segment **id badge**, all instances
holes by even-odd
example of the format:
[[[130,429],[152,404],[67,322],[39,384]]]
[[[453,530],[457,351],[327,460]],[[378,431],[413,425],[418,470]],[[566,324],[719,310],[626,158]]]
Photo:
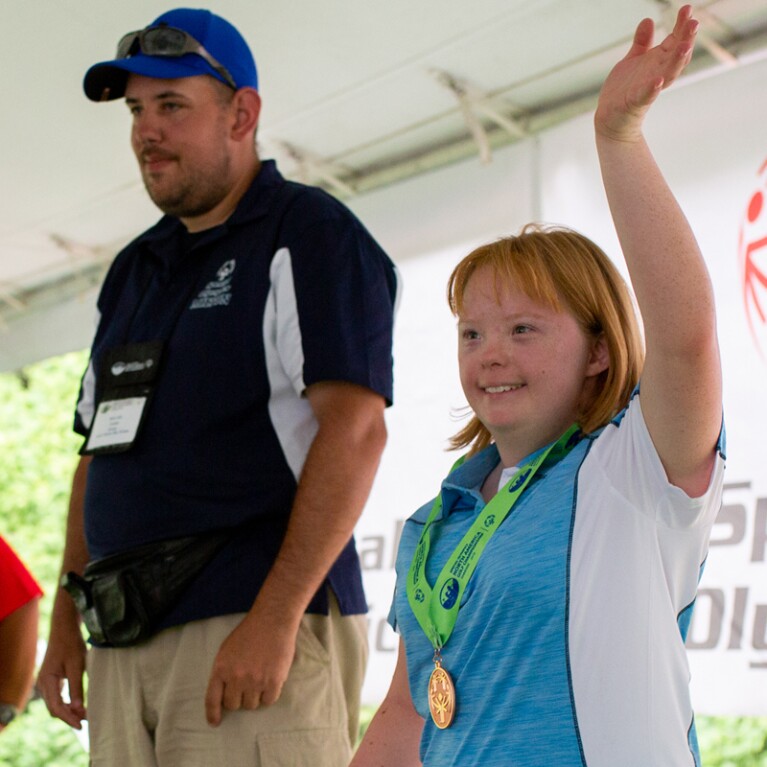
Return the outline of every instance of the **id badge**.
[[[132,445],[137,435],[147,402],[147,396],[140,396],[102,401],[98,407],[86,443],[86,451],[91,452],[103,448],[126,449]]]
[[[80,452],[84,455],[123,452],[131,449],[139,434],[147,412],[159,371],[163,344],[160,340],[132,344],[108,350],[103,359],[100,371],[101,379],[104,383],[102,393],[97,403],[95,415],[84,445]]]

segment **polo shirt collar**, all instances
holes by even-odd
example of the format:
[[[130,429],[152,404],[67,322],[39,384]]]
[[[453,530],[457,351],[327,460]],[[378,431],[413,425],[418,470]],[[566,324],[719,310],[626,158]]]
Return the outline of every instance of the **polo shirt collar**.
[[[485,503],[481,493],[481,488],[487,476],[498,463],[500,458],[496,447],[494,443],[466,461],[459,467],[451,472],[443,481],[441,486],[442,508],[436,519],[442,519],[456,511],[472,511],[483,508]],[[414,522],[424,523],[431,512],[433,501],[419,509],[412,517]]]
[[[259,171],[250,186],[240,200],[235,210],[223,226],[236,225],[254,220],[266,215],[270,209],[276,193],[284,185],[285,180],[278,170],[274,160],[265,160],[261,162]]]
[[[275,160],[264,160],[261,164],[257,175],[238,203],[233,214],[221,225],[210,229],[210,240],[216,239],[227,231],[229,227],[246,223],[267,215],[276,194],[286,181],[277,168]],[[166,215],[155,225],[138,238],[137,243],[160,256],[166,249],[166,244],[181,234],[185,228],[178,218]]]

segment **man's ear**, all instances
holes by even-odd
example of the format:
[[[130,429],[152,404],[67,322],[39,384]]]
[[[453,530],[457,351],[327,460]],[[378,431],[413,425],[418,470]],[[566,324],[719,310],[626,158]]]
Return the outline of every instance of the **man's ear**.
[[[231,105],[235,119],[232,128],[231,136],[235,140],[240,141],[255,133],[259,120],[261,101],[259,93],[254,88],[246,87],[238,90],[235,94]]]
[[[610,367],[610,357],[607,342],[604,333],[601,333],[592,343],[587,369],[587,375],[591,376],[599,374]]]

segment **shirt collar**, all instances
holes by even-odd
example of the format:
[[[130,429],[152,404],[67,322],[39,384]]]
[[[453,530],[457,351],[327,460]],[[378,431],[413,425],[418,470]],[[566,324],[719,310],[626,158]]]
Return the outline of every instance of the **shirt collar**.
[[[442,507],[435,520],[442,519],[457,510],[469,511],[483,507],[485,502],[481,494],[481,486],[489,473],[497,464],[499,460],[499,455],[495,444],[491,444],[477,454],[468,459],[461,465],[450,472],[441,484]],[[433,500],[415,512],[412,518],[414,521],[424,523],[432,508]]]
[[[229,227],[243,224],[267,215],[276,193],[286,181],[277,169],[275,160],[266,160],[261,162],[259,170],[253,181],[240,200],[231,216],[221,225],[210,229],[210,241],[224,235]],[[137,239],[136,243],[146,248],[155,255],[162,255],[166,250],[167,243],[178,236],[183,230],[183,225],[178,218],[166,215]],[[208,242],[207,238],[201,238],[201,242]]]

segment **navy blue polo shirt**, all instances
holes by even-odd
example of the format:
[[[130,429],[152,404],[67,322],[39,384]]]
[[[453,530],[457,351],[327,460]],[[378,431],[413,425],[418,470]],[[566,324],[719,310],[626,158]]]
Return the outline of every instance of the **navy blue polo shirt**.
[[[397,288],[396,269],[378,244],[345,206],[319,189],[284,181],[272,161],[266,161],[231,217],[224,224],[191,237],[177,219],[166,216],[118,254],[106,278],[98,302],[100,319],[78,404],[74,430],[86,435],[100,394],[99,367],[106,351],[130,343],[158,340],[165,342],[160,371],[142,428],[133,446],[126,452],[94,456],[89,469],[84,511],[85,532],[92,560],[154,541],[223,529],[237,531],[168,616],[162,627],[249,609],[282,541],[303,461],[318,427],[303,392],[312,383],[334,379],[362,385],[392,401],[392,327]],[[344,614],[366,612],[358,558],[352,539],[327,576]],[[326,587],[321,588],[308,609],[312,612],[327,612]]]

